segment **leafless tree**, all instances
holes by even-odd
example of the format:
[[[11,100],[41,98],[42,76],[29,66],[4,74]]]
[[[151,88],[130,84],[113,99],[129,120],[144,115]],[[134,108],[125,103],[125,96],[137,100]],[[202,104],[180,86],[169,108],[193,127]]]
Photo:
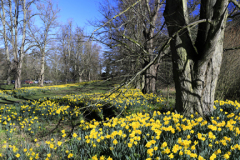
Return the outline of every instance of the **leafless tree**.
[[[41,67],[39,77],[39,86],[43,86],[44,78],[44,73],[45,67],[44,69],[45,61],[45,57],[47,53],[50,49],[49,44],[50,46],[53,36],[54,36],[53,29],[56,29],[57,25],[58,25],[57,20],[57,14],[58,14],[60,10],[58,8],[54,8],[54,6],[51,0],[47,0],[49,1],[42,3],[38,3],[37,6],[38,13],[42,23],[42,26],[40,27],[36,26],[33,21],[30,23],[28,23],[29,33],[30,36],[32,41],[32,44],[34,44],[39,48],[41,55]]]
[[[84,36],[84,32],[82,28],[78,27],[77,26],[75,31],[74,38],[74,52],[73,50],[74,57],[73,55],[74,59],[74,68],[73,66],[74,70],[73,77],[75,81],[82,82],[83,80],[84,67],[82,63],[83,58],[83,54],[84,40],[85,39]]]
[[[98,75],[97,71],[99,66],[99,54],[101,47],[91,41],[87,41],[84,34],[84,30],[82,28],[78,27],[74,28],[73,23],[70,19],[67,24],[62,26],[60,34],[58,35],[59,43],[59,49],[62,54],[62,60],[64,63],[63,67],[65,78],[65,83],[68,83],[68,80],[82,82],[80,81],[86,80],[90,80],[97,79]]]
[[[15,89],[21,87],[21,83],[22,63],[25,52],[27,52],[31,47],[26,42],[26,32],[27,24],[29,21],[34,15],[31,11],[31,5],[34,4],[35,0],[28,1],[24,0],[8,0],[4,1],[1,1],[2,11],[3,12],[1,18],[3,24],[3,34],[6,54],[6,56],[9,48],[7,46],[9,41],[11,45],[12,51],[13,49],[14,63],[13,68],[15,72],[14,71],[15,81]],[[6,31],[7,33],[8,36],[6,36]],[[9,65],[9,60],[8,63]],[[9,80],[9,75],[8,78]]]
[[[60,35],[58,35],[58,38],[60,42],[60,48],[63,54],[64,63],[65,63],[64,67],[65,83],[67,83],[71,76],[70,75],[70,67],[72,55],[73,43],[73,21],[69,19],[67,24],[62,26],[61,29]]]
[[[7,27],[6,20],[5,7],[6,9],[5,5],[6,1],[2,0],[1,3],[1,10],[0,17],[2,24],[3,30],[2,35],[3,33],[3,38],[4,42],[5,52],[7,63],[7,84],[10,85],[11,81],[10,72],[11,74],[11,63],[9,53],[9,43],[7,35]]]
[[[163,19],[160,9],[164,7],[164,1],[158,0],[142,0],[137,6],[135,0],[125,1],[127,0],[116,0],[117,6],[115,7],[110,5],[109,1],[102,5],[102,13],[105,17],[105,20],[100,23],[101,25],[108,22],[103,28],[108,31],[105,34],[105,39],[99,40],[109,46],[111,51],[106,53],[107,59],[111,59],[113,62],[111,63],[112,67],[115,65],[121,66],[120,72],[124,71],[131,77],[135,72],[140,70],[146,66],[153,58],[156,55],[160,41],[167,37],[167,33],[163,31],[164,26]],[[136,81],[136,86],[140,89],[145,93],[155,92],[155,86],[157,75],[157,70],[159,63],[155,63],[138,77]],[[124,14],[120,15],[114,19],[114,21],[109,21],[110,19],[120,12],[125,11],[123,10],[128,10]],[[110,58],[108,53],[112,52],[112,57]],[[135,5],[132,8],[128,6]],[[127,76],[124,72],[123,75]]]

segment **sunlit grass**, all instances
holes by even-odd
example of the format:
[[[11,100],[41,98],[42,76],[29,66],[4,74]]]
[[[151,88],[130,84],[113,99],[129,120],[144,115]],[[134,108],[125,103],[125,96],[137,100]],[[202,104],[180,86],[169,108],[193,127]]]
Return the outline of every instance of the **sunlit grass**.
[[[215,101],[215,109],[211,118],[211,122],[204,121],[197,113],[189,118],[170,112],[174,106],[165,103],[165,99],[152,94],[143,95],[139,90],[133,89],[122,89],[117,92],[110,95],[99,93],[84,93],[77,95],[68,95],[42,98],[42,99],[31,101],[27,101],[14,105],[4,105],[0,106],[0,159],[79,159],[149,159],[238,159],[240,156],[240,142],[238,138],[240,133],[240,120],[239,103],[230,101]],[[35,92],[38,88],[31,87],[21,89],[25,92]],[[109,108],[114,117],[105,113]],[[170,110],[165,113],[159,112],[163,109]],[[45,87],[49,89],[59,89],[55,87],[50,88]],[[83,85],[81,84],[71,84],[74,85]]]

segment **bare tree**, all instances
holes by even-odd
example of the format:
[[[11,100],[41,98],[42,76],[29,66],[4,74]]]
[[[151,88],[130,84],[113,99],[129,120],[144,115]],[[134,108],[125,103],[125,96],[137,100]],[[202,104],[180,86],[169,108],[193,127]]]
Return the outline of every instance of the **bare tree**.
[[[64,63],[63,62],[61,58],[61,54],[59,49],[57,47],[57,43],[54,47],[56,49],[51,50],[54,52],[50,54],[50,60],[52,68],[51,75],[53,80],[55,84],[58,84],[61,80],[61,76],[62,78],[63,73],[61,69]],[[51,47],[53,48],[53,46]]]
[[[41,28],[38,28],[35,24],[34,26],[34,22],[30,23],[28,23],[29,30],[29,34],[32,39],[32,43],[36,43],[34,44],[39,48],[41,55],[41,68],[39,78],[39,86],[43,86],[44,78],[44,73],[45,67],[44,69],[45,61],[45,57],[50,48],[49,45],[52,40],[52,38],[54,34],[52,31],[53,28],[54,30],[57,26],[57,14],[58,14],[60,10],[58,8],[54,9],[54,6],[51,0],[46,1],[48,2],[43,3],[39,3],[37,6],[39,16],[43,25]]]
[[[6,21],[5,6],[7,4],[3,4],[7,2],[3,0],[2,0],[1,3],[1,10],[2,12],[0,14],[0,18],[2,23],[3,29],[3,33],[2,31],[3,37],[5,50],[5,54],[7,62],[7,84],[10,85],[11,81],[10,77],[11,69],[11,63],[9,53],[9,43],[7,35],[7,29],[6,31],[7,27]]]
[[[9,40],[13,51],[14,61],[13,70],[14,68],[15,84],[15,89],[20,88],[21,86],[22,63],[25,52],[26,52],[32,47],[27,45],[26,44],[26,30],[27,24],[32,17],[33,15],[30,8],[31,6],[35,1],[35,0],[30,1],[26,2],[26,0],[13,0],[15,1],[10,0],[6,0],[4,5],[2,2],[3,11],[7,11],[5,13],[7,14],[3,15],[2,16],[2,22],[5,22],[5,31],[7,30],[8,32],[7,34],[8,36],[4,38],[5,44],[5,48],[7,44],[7,40]],[[7,29],[6,28],[7,25]]]
[[[86,41],[85,39],[84,31],[82,28],[78,27],[74,28],[73,23],[70,19],[67,24],[62,26],[60,34],[58,35],[59,43],[59,50],[62,54],[61,58],[64,63],[63,67],[64,73],[64,80],[67,84],[69,80],[73,81],[77,81],[80,82],[84,80],[90,80],[97,79],[98,75],[97,71],[99,66],[99,53],[101,48],[99,45],[95,44],[91,41]]]
[[[84,52],[83,54],[84,42],[84,36],[83,29],[79,28],[81,27],[76,27],[76,29],[74,37],[74,68],[73,66],[74,70],[73,76],[75,80],[76,81],[81,82],[83,81],[82,77],[83,79],[83,74],[85,70],[84,69],[84,65],[82,64],[83,56]]]
[[[70,65],[72,56],[73,42],[73,21],[69,19],[67,24],[62,26],[60,34],[59,33],[58,38],[60,42],[60,50],[62,51],[63,55],[64,63],[65,63],[64,67],[65,83],[68,83],[68,78],[69,80],[71,76],[69,71],[70,69]]]
[[[109,2],[103,5],[102,13],[105,17],[103,24],[107,21],[109,22],[103,28],[109,32],[105,32],[105,39],[100,39],[100,41],[104,43],[109,47],[112,53],[110,58],[108,52],[106,52],[108,56],[108,61],[111,59],[113,62],[111,62],[111,68],[116,68],[112,65],[117,65],[119,69],[116,70],[120,71],[125,77],[127,76],[131,77],[135,73],[145,67],[156,55],[158,49],[159,43],[167,37],[165,32],[163,30],[165,24],[163,22],[163,17],[161,13],[160,8],[164,7],[164,1],[160,0],[143,0],[136,5],[135,4],[139,1],[132,0],[128,1],[124,0],[117,0],[117,6],[115,7],[111,6]],[[155,92],[156,86],[155,86],[157,75],[157,70],[159,63],[157,62],[140,75],[138,77],[135,82],[136,87],[140,89],[145,93]],[[118,14],[119,11],[124,13],[115,18],[113,21],[109,21],[115,14]],[[132,7],[128,6],[135,5]]]
[[[99,55],[101,48],[100,46],[95,43],[94,45],[91,41],[89,42],[85,42],[84,47],[84,54],[80,63],[82,63],[84,64],[85,76],[88,81],[95,80],[97,79],[99,72],[98,74],[99,60]]]

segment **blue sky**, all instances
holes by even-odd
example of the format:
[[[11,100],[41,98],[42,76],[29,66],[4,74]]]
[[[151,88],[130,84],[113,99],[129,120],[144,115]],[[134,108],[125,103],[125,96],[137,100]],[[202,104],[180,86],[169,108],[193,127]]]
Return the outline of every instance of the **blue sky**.
[[[88,24],[88,20],[93,21],[97,18],[100,19],[101,19],[101,15],[98,11],[99,7],[99,2],[103,2],[103,0],[54,0],[55,3],[58,4],[59,10],[60,8],[59,18],[59,22],[64,24],[65,22],[66,24],[68,19],[72,19],[74,25],[78,25],[80,27],[84,27],[84,29],[87,34],[91,34],[94,29],[93,27]]]

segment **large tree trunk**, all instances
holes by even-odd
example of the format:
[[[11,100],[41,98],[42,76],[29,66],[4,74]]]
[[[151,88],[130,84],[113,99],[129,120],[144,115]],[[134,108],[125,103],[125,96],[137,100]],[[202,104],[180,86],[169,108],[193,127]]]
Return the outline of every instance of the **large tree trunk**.
[[[213,110],[215,90],[222,60],[224,31],[226,22],[228,0],[205,0],[201,2],[200,19],[208,19],[211,23],[206,22],[199,24],[197,37],[195,45],[191,37],[191,33],[189,28],[187,28],[178,33],[177,32],[183,27],[189,24],[188,19],[187,0],[178,1],[172,0],[167,0],[164,15],[167,24],[169,36],[177,35],[173,39],[170,44],[172,55],[173,70],[176,92],[176,111],[186,116],[189,116],[197,112],[203,117],[207,118]]]

